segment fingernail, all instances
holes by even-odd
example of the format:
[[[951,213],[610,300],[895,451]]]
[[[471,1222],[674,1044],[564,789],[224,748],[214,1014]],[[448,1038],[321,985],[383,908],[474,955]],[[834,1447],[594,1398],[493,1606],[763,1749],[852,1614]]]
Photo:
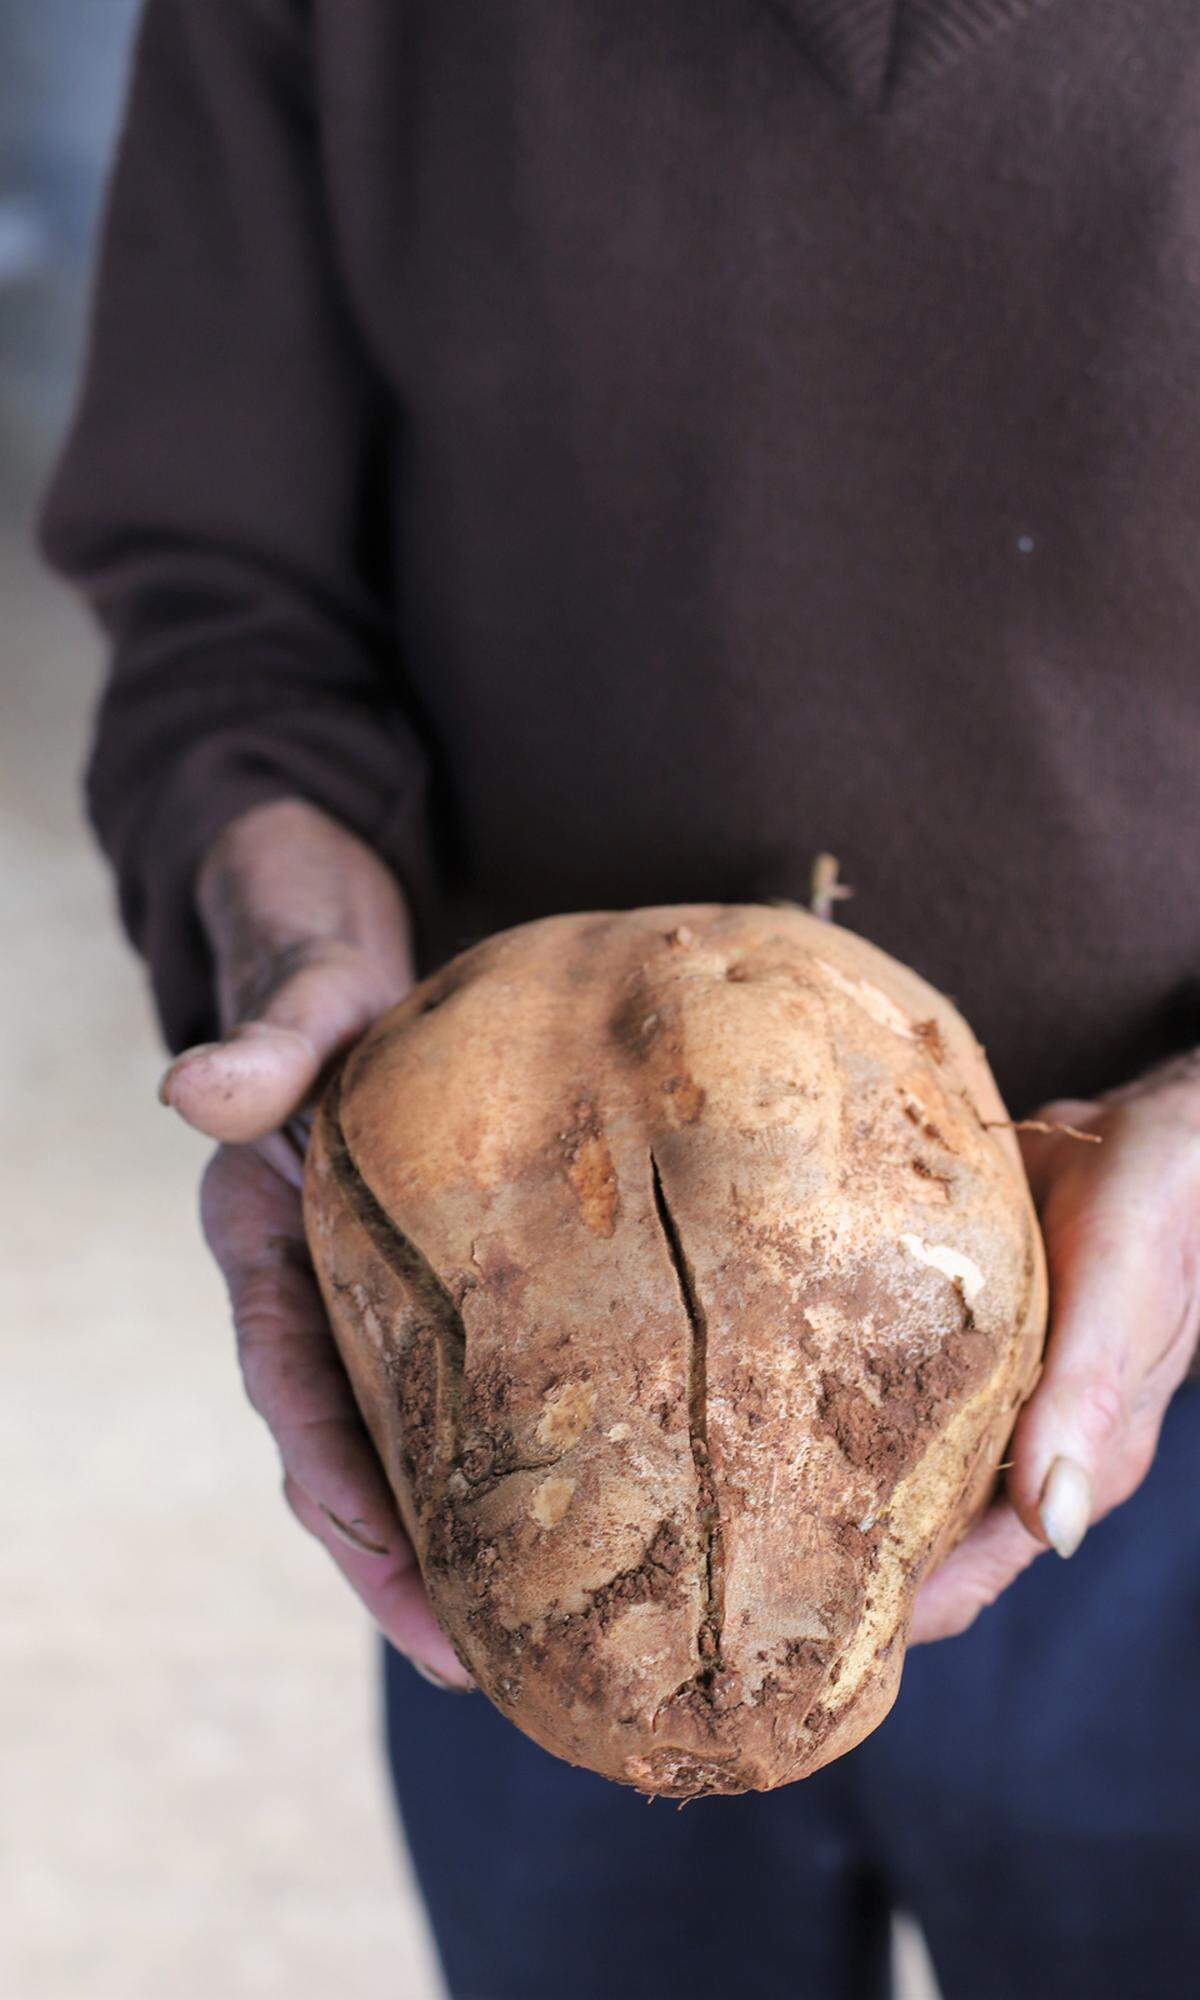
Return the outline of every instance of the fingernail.
[[[317,1502],[321,1510],[341,1539],[360,1552],[376,1555],[385,1555],[389,1553],[386,1546],[370,1539],[358,1531],[355,1526],[344,1521],[323,1503]]]
[[[221,1046],[218,1042],[208,1042],[195,1045],[181,1052],[166,1069],[160,1080],[157,1093],[159,1102],[169,1108],[172,1104],[171,1087],[173,1079],[181,1065],[194,1056],[206,1053]]]
[[[416,1673],[425,1681],[441,1691],[458,1693],[470,1691],[439,1675],[436,1671],[419,1661],[411,1658],[410,1663]]]
[[[1060,1557],[1070,1558],[1080,1546],[1089,1524],[1092,1500],[1091,1480],[1085,1469],[1069,1456],[1059,1456],[1053,1461],[1042,1490],[1039,1510],[1042,1525],[1047,1538]]]

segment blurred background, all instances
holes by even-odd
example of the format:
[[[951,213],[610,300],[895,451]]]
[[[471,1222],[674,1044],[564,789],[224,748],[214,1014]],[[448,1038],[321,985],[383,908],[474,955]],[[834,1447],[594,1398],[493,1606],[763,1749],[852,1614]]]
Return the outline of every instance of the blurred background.
[[[0,1179],[9,1248],[0,1275],[7,1353],[0,1407],[0,1738],[0,1990],[7,2000],[437,2000],[442,1990],[384,1782],[373,1642],[350,1595],[284,1512],[272,1444],[242,1399],[220,1285],[199,1241],[195,1193],[207,1148],[155,1102],[162,1060],[139,969],[118,937],[107,879],[81,822],[78,775],[101,665],[98,642],[73,602],[36,564],[30,526],[70,405],[85,336],[89,262],[137,9],[136,0],[0,0],[0,915],[7,944],[0,998],[7,1143]],[[897,1935],[902,1997],[930,1993],[920,1940],[904,1925]]]
[[[89,251],[137,8],[131,0],[0,0],[0,803],[5,1149],[0,1189],[7,1249],[0,1274],[7,1353],[0,1402],[0,1770],[0,1991],[7,2000],[381,2000],[430,2000],[442,1992],[393,1822],[378,1748],[373,1645],[353,1600],[283,1510],[272,1444],[241,1398],[221,1289],[197,1236],[196,1186],[207,1148],[156,1104],[159,1048],[138,968],[117,935],[108,882],[81,823],[77,780],[101,658],[85,618],[35,562],[29,524],[69,408],[84,334]]]

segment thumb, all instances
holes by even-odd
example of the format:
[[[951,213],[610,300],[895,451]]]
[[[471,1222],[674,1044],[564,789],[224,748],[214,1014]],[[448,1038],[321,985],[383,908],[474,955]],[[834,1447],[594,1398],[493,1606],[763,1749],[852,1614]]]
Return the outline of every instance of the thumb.
[[[1156,1230],[1150,1204],[1132,1176],[1121,1175],[1102,1199],[1086,1199],[1086,1180],[1046,1217],[1046,1240],[1051,1282],[1052,1317],[1043,1375],[1014,1432],[1009,1493],[1025,1526],[1065,1556],[1075,1552],[1090,1522],[1125,1496],[1145,1470],[1133,1418],[1141,1382],[1140,1349],[1159,1317],[1159,1286],[1155,1255]]]
[[[166,1071],[159,1096],[195,1128],[223,1143],[240,1144],[258,1140],[287,1122],[309,1098],[326,1063],[364,1031],[406,989],[407,981],[388,980],[364,950],[336,941],[314,940],[306,947],[302,967],[282,973],[274,990],[254,1017],[237,1022],[222,1041],[198,1045],[182,1053]],[[295,965],[295,949],[287,954],[287,963]]]
[[[390,872],[364,844],[311,807],[288,801],[250,813],[221,836],[200,878],[199,901],[215,956],[223,1015],[231,1024],[221,1040],[188,1048],[169,1066],[159,1096],[195,1128],[223,1143],[242,1144],[261,1139],[287,1122],[309,1099],[325,1066],[404,993],[412,983],[407,919],[401,894]]]

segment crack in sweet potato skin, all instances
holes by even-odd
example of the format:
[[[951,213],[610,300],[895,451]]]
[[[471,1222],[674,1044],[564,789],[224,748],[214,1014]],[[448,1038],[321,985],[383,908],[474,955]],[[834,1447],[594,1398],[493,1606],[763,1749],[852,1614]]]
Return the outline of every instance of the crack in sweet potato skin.
[[[708,1324],[693,1270],[686,1253],[679,1227],[668,1200],[659,1163],[652,1149],[650,1159],[654,1211],[674,1273],[689,1329],[687,1397],[689,1443],[697,1482],[697,1537],[701,1562],[701,1618],[696,1638],[700,1666],[690,1684],[709,1695],[721,1664],[724,1569],[723,1536],[717,1490],[709,1451],[707,1367]],[[689,1682],[676,1691],[682,1696]]]
[[[393,1279],[433,1329],[438,1349],[435,1426],[437,1455],[446,1473],[453,1467],[459,1455],[460,1418],[465,1370],[467,1335],[460,1305],[421,1249],[380,1204],[355,1162],[340,1121],[341,1076],[334,1079],[322,1104],[321,1117],[329,1168],[341,1195]]]

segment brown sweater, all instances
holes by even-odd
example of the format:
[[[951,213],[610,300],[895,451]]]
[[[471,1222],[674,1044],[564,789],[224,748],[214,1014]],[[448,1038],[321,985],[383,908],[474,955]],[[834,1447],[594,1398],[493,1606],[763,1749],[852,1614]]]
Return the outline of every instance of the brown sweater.
[[[844,919],[955,996],[983,1038],[1012,1103],[1108,1085],[1200,1035],[1200,6],[1182,0],[150,0],[111,198],[83,405],[46,511],[48,552],[90,594],[115,644],[90,777],[91,804],[174,1044],[205,1032],[212,1003],[190,888],[198,854],[231,814],[284,792],[307,795],[379,844],[414,897],[425,966],[484,931],[550,910],[655,900],[803,897],[814,851],[833,849],[858,893]]]

